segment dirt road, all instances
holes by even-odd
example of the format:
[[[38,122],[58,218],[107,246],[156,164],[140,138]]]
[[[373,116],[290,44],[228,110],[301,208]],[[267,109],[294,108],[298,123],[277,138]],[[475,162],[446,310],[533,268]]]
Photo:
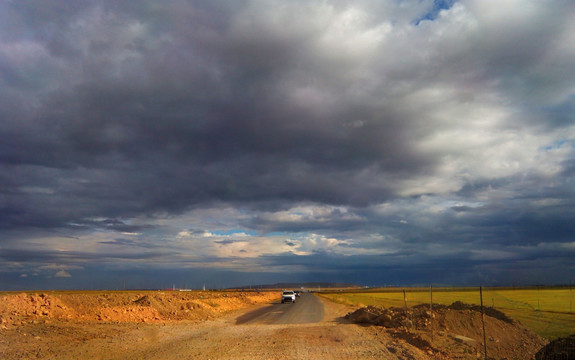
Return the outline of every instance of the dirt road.
[[[71,346],[62,345],[55,354],[40,357],[47,359],[104,359],[108,360],[123,359],[243,359],[247,360],[264,359],[404,359],[430,359],[420,351],[402,346],[399,341],[380,329],[352,324],[343,319],[349,308],[323,300],[311,294],[305,294],[294,304],[275,304],[259,306],[243,312],[233,314],[211,321],[201,323],[179,322],[170,322],[163,324],[144,324],[105,338],[93,339]]]

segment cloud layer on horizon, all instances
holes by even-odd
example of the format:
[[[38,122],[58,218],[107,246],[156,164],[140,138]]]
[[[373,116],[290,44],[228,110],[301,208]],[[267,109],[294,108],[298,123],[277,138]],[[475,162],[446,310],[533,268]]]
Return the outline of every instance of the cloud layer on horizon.
[[[0,252],[3,273],[18,274],[14,287],[37,275],[68,278],[85,276],[88,268],[123,269],[207,268],[240,273],[283,272],[353,278],[353,274],[374,274],[365,282],[391,282],[385,276],[400,278],[406,283],[429,281],[457,283],[564,282],[575,275],[575,206],[575,86],[575,9],[569,1],[358,1],[350,2],[200,1],[84,1],[53,1],[3,2],[0,6]]]

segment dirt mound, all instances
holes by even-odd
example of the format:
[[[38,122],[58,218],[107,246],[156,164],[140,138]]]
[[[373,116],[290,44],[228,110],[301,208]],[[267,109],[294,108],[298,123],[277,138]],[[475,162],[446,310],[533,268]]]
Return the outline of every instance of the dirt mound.
[[[457,302],[449,306],[433,304],[433,313],[429,310],[429,305],[421,305],[409,308],[390,308],[386,309],[372,306],[364,307],[346,315],[347,319],[355,322],[386,327],[393,337],[436,356],[440,359],[470,359],[484,353],[482,317],[479,306]],[[485,325],[488,356],[498,359],[531,359],[539,349],[545,345],[546,341],[530,331],[519,323],[514,321],[501,312],[493,308],[485,308]]]
[[[217,318],[227,313],[260,303],[268,303],[279,298],[280,293],[272,292],[151,291],[55,291],[42,293],[5,293],[0,296],[0,359],[7,359],[69,359],[113,359],[125,358],[125,347],[145,343],[156,344],[161,338],[159,329],[199,325],[205,320]],[[62,348],[73,349],[80,344],[95,347],[99,356],[62,356],[60,352]],[[120,352],[108,357],[105,349],[116,343],[123,343],[122,338],[133,331],[142,333],[127,345],[122,345]]]
[[[510,324],[514,324],[514,320],[508,317],[502,312],[492,307],[484,307],[483,310],[485,315],[501,320]],[[460,301],[457,301],[447,307],[447,309],[458,310],[469,310],[479,312],[481,311],[481,306],[477,305],[466,304]],[[418,305],[421,306],[428,306],[426,305]]]
[[[62,319],[71,318],[77,315],[74,310],[65,305],[59,298],[45,294],[40,294],[28,295],[24,293],[10,296],[5,296],[0,298],[0,324],[3,328],[7,325],[14,324],[18,325],[28,320],[40,318],[53,318]]]
[[[553,341],[544,347],[536,353],[535,358],[537,360],[570,360],[575,359],[575,334],[565,338],[560,338]]]
[[[190,320],[201,321],[217,317],[221,314],[246,307],[253,304],[270,302],[279,296],[274,292],[181,292],[177,291],[161,292],[127,292],[58,292],[38,294],[21,294],[9,295],[0,297],[0,328],[5,328],[9,326],[18,326],[25,323],[44,322],[58,320],[86,322],[94,321],[99,322],[155,322],[175,320]]]

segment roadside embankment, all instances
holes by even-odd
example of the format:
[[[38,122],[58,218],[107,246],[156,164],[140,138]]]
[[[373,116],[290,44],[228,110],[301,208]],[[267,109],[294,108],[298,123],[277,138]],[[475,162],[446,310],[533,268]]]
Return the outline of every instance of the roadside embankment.
[[[110,291],[108,292],[63,292],[23,293],[0,296],[0,328],[4,329],[32,322],[47,322],[57,320],[76,322],[158,322],[174,320],[186,320],[199,321],[211,319],[223,314],[257,304],[265,303],[275,300],[278,296],[277,292],[220,292],[198,291]]]

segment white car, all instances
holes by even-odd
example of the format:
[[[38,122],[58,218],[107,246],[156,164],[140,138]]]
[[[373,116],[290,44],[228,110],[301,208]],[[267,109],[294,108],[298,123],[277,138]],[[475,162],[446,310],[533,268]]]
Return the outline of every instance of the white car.
[[[281,298],[281,302],[282,304],[286,302],[288,302],[295,303],[296,299],[296,295],[294,291],[283,291]]]

